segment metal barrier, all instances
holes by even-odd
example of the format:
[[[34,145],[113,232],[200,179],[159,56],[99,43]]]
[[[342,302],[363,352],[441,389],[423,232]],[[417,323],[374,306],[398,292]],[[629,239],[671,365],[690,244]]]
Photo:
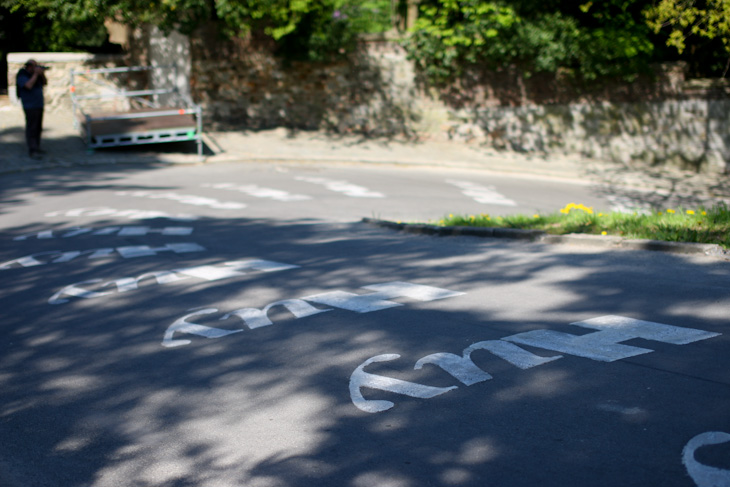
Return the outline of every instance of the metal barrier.
[[[196,141],[199,159],[203,160],[202,147],[202,109],[188,96],[183,96],[176,87],[161,89],[127,90],[108,81],[96,79],[94,75],[104,75],[170,69],[176,70],[175,66],[138,66],[129,67],[78,70],[70,69],[70,89],[73,107],[75,128],[79,129],[90,151],[99,148],[182,141]],[[99,106],[101,100],[124,99],[125,110],[102,111]],[[82,80],[101,87],[105,92],[92,94],[79,94],[80,89],[87,85],[76,84]],[[87,106],[89,101],[97,101],[97,106]]]

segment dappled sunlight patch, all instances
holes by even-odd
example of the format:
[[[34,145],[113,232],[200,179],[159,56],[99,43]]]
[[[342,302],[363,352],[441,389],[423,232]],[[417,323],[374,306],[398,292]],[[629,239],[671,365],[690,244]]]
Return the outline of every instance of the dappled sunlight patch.
[[[526,376],[525,380],[521,381],[513,387],[503,389],[495,393],[493,397],[499,401],[510,403],[516,402],[531,398],[551,398],[558,397],[575,392],[575,382],[572,375],[563,370],[536,370],[532,375]]]

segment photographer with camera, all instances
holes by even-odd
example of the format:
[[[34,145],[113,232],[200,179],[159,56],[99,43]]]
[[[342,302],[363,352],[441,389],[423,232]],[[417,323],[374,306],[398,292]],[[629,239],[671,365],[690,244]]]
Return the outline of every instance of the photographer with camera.
[[[26,140],[29,152],[29,156],[34,159],[40,159],[43,152],[40,147],[43,120],[44,102],[43,88],[47,81],[44,72],[48,68],[44,66],[40,66],[35,60],[31,59],[26,62],[24,67],[20,69],[16,76],[17,94],[22,103],[26,121]]]

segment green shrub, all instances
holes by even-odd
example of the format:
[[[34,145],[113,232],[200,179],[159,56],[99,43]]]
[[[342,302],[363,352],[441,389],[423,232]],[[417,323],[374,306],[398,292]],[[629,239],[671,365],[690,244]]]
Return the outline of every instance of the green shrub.
[[[587,3],[579,12],[563,12],[557,9],[524,14],[517,10],[520,2],[485,2],[477,0],[428,0],[421,4],[420,15],[405,46],[411,58],[428,79],[438,85],[448,84],[459,78],[467,67],[479,66],[486,69],[497,69],[511,65],[519,67],[527,75],[537,72],[555,73],[561,68],[580,75],[585,79],[594,79],[601,76],[620,76],[629,77],[645,70],[653,51],[653,44],[648,38],[650,31],[637,9],[631,7],[640,2],[628,0],[611,8],[603,4],[600,10]]]

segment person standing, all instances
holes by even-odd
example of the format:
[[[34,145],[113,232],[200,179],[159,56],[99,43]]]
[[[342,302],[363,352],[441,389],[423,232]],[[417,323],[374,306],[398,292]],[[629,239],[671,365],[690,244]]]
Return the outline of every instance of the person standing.
[[[40,146],[43,121],[44,101],[44,97],[43,88],[47,82],[44,72],[46,68],[40,65],[34,60],[30,58],[17,74],[16,79],[18,97],[21,101],[25,115],[26,125],[25,131],[26,135],[26,140],[29,152],[29,156],[34,159],[40,159],[43,152]]]

